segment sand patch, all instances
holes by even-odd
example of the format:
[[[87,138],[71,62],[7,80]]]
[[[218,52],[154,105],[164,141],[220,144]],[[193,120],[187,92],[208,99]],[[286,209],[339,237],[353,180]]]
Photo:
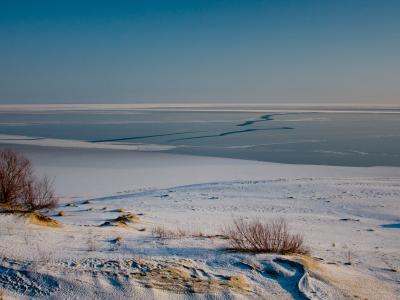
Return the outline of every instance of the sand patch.
[[[310,273],[310,275],[340,290],[345,296],[363,299],[375,300],[392,299],[396,299],[396,295],[392,288],[388,284],[370,276],[361,273],[348,267],[333,265],[329,265],[319,262],[312,258],[307,256],[296,256],[290,257],[288,259],[302,264],[306,270]]]
[[[204,278],[196,274],[196,270],[178,265],[168,265],[152,268],[147,272],[142,273],[135,275],[135,278],[149,288],[154,288],[166,291],[170,291],[176,293],[200,293],[221,292],[225,290],[232,290],[236,292],[243,293],[249,292],[251,290],[250,286],[247,282],[246,277],[242,275],[235,275],[230,277],[210,278]]]
[[[76,272],[82,277],[82,270],[88,275],[97,278],[113,278],[131,286],[139,286],[148,289],[157,290],[171,294],[207,294],[234,293],[246,295],[252,295],[252,285],[248,283],[247,277],[232,271],[231,275],[224,275],[213,272],[188,260],[168,261],[146,260],[140,258],[121,260],[115,260],[93,259],[89,259],[73,262],[69,261],[64,263],[64,267],[68,269],[69,274]]]

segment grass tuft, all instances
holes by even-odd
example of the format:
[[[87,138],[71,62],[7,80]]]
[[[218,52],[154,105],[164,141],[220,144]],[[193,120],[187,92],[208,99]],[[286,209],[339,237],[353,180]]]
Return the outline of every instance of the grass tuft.
[[[27,212],[27,217],[30,223],[33,224],[37,225],[50,227],[54,227],[59,228],[57,227],[62,227],[61,223],[60,223],[53,219],[47,216],[41,214],[37,212],[29,212],[28,214]]]
[[[132,213],[127,213],[119,216],[115,219],[102,223],[100,226],[109,226],[126,227],[131,223],[136,223],[140,221],[140,218],[136,215]]]

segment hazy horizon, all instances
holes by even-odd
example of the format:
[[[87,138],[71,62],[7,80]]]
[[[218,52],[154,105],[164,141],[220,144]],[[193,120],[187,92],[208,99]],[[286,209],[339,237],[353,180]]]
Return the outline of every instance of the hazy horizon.
[[[172,103],[293,104],[334,105],[400,105],[400,59],[399,12],[400,2],[391,0],[381,1],[317,1],[313,0],[293,1],[230,1],[226,0],[206,1],[162,1],[158,0],[114,1],[0,1],[0,104],[39,104]]]
[[[400,104],[379,104],[357,103],[335,103],[331,104],[323,103],[265,103],[213,102],[177,102],[173,103],[159,102],[152,102],[135,103],[0,103],[0,110],[13,112],[14,111],[77,111],[83,110],[86,111],[108,111],[129,110],[133,111],[148,110],[181,111],[216,112],[220,111],[255,112],[287,112],[291,111],[316,112],[336,112],[381,113],[400,113]]]

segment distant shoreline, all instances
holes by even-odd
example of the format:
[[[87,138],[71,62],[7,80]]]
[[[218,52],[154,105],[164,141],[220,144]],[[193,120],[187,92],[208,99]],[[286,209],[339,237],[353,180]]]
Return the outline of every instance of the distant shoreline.
[[[193,111],[200,112],[252,112],[256,113],[269,112],[297,112],[350,113],[400,113],[400,105],[347,105],[343,104],[333,105],[301,104],[225,104],[219,103],[215,104],[211,103],[197,104],[186,104],[173,103],[169,104],[0,104],[0,112],[21,112],[25,111],[29,112],[52,111],[114,111],[125,110],[175,111],[189,112]]]

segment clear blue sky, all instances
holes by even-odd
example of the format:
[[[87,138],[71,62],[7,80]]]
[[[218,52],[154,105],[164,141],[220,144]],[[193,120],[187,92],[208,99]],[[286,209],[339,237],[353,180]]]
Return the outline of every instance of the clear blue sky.
[[[170,102],[311,103],[351,103],[400,104],[400,1],[358,0],[278,0],[274,1],[242,0],[198,0],[76,1],[0,0],[0,103],[129,103]]]

